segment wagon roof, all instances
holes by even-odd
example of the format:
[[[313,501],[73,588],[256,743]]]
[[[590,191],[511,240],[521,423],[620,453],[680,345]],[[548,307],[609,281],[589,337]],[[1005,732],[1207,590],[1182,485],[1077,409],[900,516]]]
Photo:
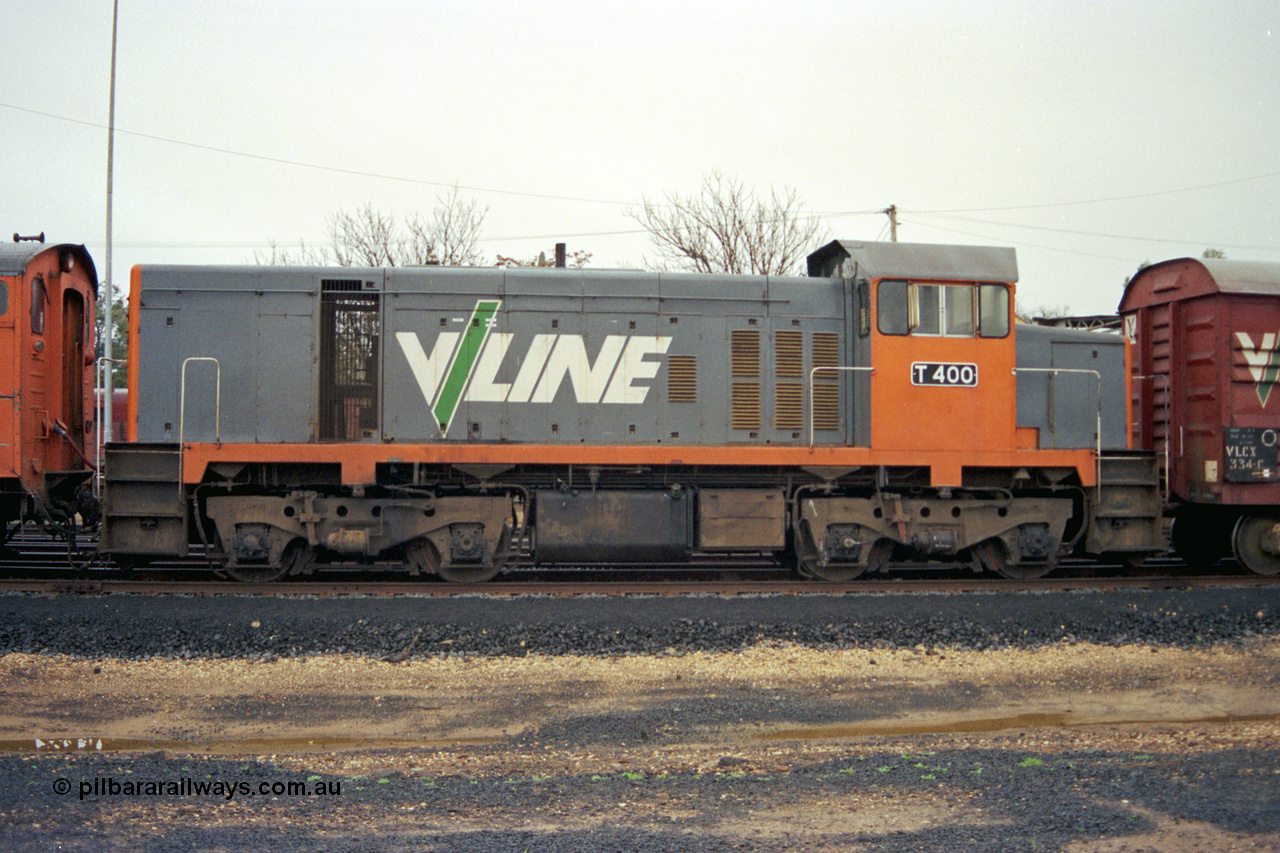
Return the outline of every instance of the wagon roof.
[[[1140,269],[1127,284],[1120,303],[1121,312],[1156,303],[1170,302],[1189,297],[1216,293],[1248,295],[1280,296],[1280,263],[1218,259],[1179,258],[1156,263]],[[1181,266],[1181,272],[1173,272]]]
[[[808,256],[808,271],[810,276],[828,276],[833,275],[947,280],[1016,282],[1018,278],[1016,254],[1013,248],[931,244],[871,242],[837,240],[820,247]],[[852,259],[857,270],[840,262],[847,258]]]
[[[1280,263],[1215,259],[1201,261],[1217,283],[1220,291],[1256,294],[1280,294]]]

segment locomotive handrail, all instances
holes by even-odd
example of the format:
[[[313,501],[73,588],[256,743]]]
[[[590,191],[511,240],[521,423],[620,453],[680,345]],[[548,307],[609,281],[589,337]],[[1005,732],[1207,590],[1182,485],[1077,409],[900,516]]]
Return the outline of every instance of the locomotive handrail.
[[[815,437],[814,408],[814,384],[815,374],[820,371],[851,372],[862,372],[873,373],[875,368],[868,366],[821,366],[812,368],[809,375],[808,402],[808,418],[810,426],[809,448],[814,447]]]
[[[1165,431],[1163,452],[1164,458],[1164,501],[1167,506],[1171,495],[1170,484],[1170,449],[1171,439],[1170,430],[1172,425],[1171,420],[1171,405],[1169,376],[1162,374],[1146,374],[1144,375],[1134,375],[1133,380],[1159,379],[1163,380],[1164,388]]]
[[[104,365],[108,363],[113,364],[124,364],[128,361],[124,359],[109,359],[104,356],[97,359],[95,369],[95,400],[96,404],[95,419],[96,428],[95,455],[95,471],[93,479],[93,494],[96,499],[101,497],[103,474],[103,455],[106,438],[103,429],[103,409],[108,406],[113,405],[114,401],[106,399],[105,374]]]
[[[1094,376],[1097,384],[1096,395],[1095,451],[1096,467],[1096,486],[1099,503],[1102,497],[1102,464],[1101,445],[1102,423],[1102,377],[1100,371],[1089,369],[1046,368],[1013,368],[1013,374],[1024,373],[1075,374],[1088,374]]]
[[[220,423],[221,371],[219,359],[211,357],[189,357],[182,362],[180,386],[179,452],[185,443],[185,407],[186,397],[185,390],[188,365],[192,362],[212,362],[215,366],[215,442],[220,445]]]

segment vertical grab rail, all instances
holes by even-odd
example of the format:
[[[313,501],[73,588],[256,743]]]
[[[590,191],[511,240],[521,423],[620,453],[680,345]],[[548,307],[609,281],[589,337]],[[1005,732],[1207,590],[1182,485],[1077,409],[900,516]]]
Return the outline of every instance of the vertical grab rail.
[[[1096,463],[1096,486],[1098,502],[1102,501],[1102,472],[1101,449],[1102,414],[1102,385],[1101,374],[1098,370],[1084,369],[1044,368],[1013,368],[1013,374],[1024,373],[1070,374],[1087,374],[1095,377],[1096,383],[1095,459]]]
[[[1171,402],[1169,377],[1164,374],[1147,374],[1132,376],[1136,380],[1159,379],[1163,381],[1164,400],[1163,404],[1165,419],[1165,432],[1163,453],[1164,457],[1164,501],[1167,506],[1171,495],[1170,482],[1171,473],[1170,469],[1171,421]]]
[[[215,367],[215,441],[220,447],[220,416],[221,378],[220,363],[218,359],[211,357],[189,357],[182,362],[180,385],[179,451],[179,463],[178,482],[180,495],[184,490],[185,422],[186,382],[188,365],[193,362],[212,362]]]
[[[95,370],[95,395],[97,407],[95,414],[95,430],[96,434],[95,449],[95,471],[93,481],[93,494],[95,499],[100,499],[102,492],[103,468],[103,458],[104,446],[107,441],[103,428],[104,423],[103,414],[104,408],[113,405],[114,401],[106,398],[105,374],[104,365],[109,364],[124,364],[128,362],[123,359],[101,357],[97,359]]]
[[[810,426],[809,447],[813,448],[815,440],[814,405],[814,384],[815,376],[819,371],[842,372],[862,372],[873,373],[875,368],[868,366],[819,366],[811,369],[809,374],[808,389],[808,421]]]

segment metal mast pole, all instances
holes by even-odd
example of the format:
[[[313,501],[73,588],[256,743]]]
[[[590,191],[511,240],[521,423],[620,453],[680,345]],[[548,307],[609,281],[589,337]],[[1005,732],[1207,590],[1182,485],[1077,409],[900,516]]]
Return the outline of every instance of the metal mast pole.
[[[113,313],[114,291],[112,277],[112,220],[116,63],[118,0],[113,0],[113,9],[111,55],[107,165],[105,259],[105,276],[103,296],[105,303],[105,321],[103,325],[105,369],[101,403],[102,411],[99,427],[106,441],[113,439],[113,394],[114,390],[113,373]]]

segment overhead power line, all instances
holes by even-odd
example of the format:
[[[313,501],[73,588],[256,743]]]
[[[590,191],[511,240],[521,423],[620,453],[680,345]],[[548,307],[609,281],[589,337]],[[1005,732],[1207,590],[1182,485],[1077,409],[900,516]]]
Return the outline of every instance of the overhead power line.
[[[1110,239],[1167,244],[1198,244],[1211,245],[1217,248],[1253,251],[1274,251],[1278,247],[1274,245],[1268,246],[1225,244],[1212,241],[1150,237],[1115,234],[1045,226],[996,221],[949,215],[933,212],[912,210],[907,212],[914,216],[936,216],[940,218],[983,225],[1031,230]]]
[[[914,214],[950,214],[998,212],[1039,209],[1107,203],[1122,201],[1147,199],[1167,195],[1191,192],[1271,179],[1280,177],[1280,170],[1267,173],[1206,184],[1127,195],[1092,199],[994,207],[958,209],[916,210]]]
[[[259,161],[348,175],[451,189],[455,188],[475,192],[552,200],[626,207],[634,203],[627,202],[483,187],[363,171],[241,151],[150,134],[116,128],[115,132],[119,134]],[[67,117],[5,103],[0,103],[0,107],[84,126],[107,130],[107,126],[92,122]]]

